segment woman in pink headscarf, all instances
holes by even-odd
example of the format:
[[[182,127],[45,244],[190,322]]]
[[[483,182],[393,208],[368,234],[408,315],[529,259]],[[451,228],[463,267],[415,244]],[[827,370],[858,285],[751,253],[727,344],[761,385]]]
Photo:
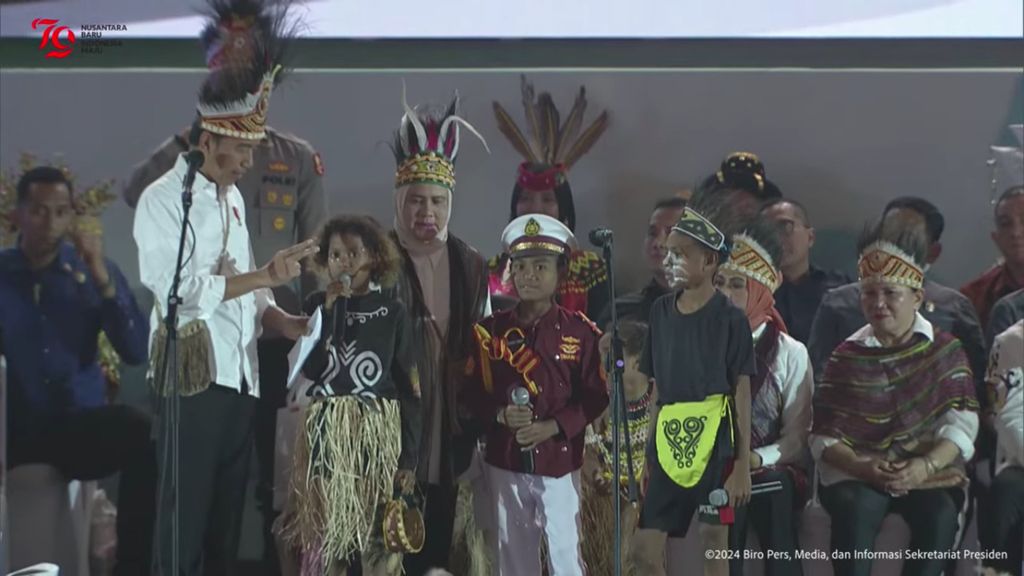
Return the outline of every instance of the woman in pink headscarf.
[[[762,548],[781,553],[766,561],[766,573],[770,576],[790,575],[798,576],[802,573],[800,560],[796,558],[796,512],[803,501],[806,474],[802,466],[806,449],[806,433],[811,417],[812,376],[807,351],[803,344],[788,335],[785,324],[775,308],[773,293],[783,281],[778,265],[782,247],[774,228],[764,220],[757,220],[733,238],[734,245],[729,260],[720,267],[715,279],[716,286],[746,313],[754,336],[756,373],[751,379],[751,472],[753,486],[778,481],[782,490],[753,495],[749,504],[736,512],[735,522],[730,531],[730,546],[734,551],[745,548],[748,523],[753,523]],[[731,575],[742,574],[743,559],[731,560]],[[786,551],[791,560],[784,560]]]

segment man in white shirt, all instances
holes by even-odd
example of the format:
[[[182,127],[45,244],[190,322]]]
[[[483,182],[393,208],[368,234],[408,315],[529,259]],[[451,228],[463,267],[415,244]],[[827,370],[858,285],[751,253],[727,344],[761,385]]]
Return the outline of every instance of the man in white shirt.
[[[259,70],[227,68],[212,72],[202,86],[192,146],[204,155],[192,188],[192,205],[179,291],[178,352],[177,361],[180,398],[179,435],[180,464],[177,481],[181,575],[234,574],[253,432],[253,414],[260,387],[256,341],[264,327],[294,340],[305,331],[305,318],[289,315],[277,307],[269,289],[297,278],[301,272],[300,260],[318,251],[313,239],[280,251],[260,269],[253,261],[243,198],[234,183],[251,167],[253,147],[265,136],[266,113],[280,55],[280,46],[267,41],[255,62]],[[171,170],[145,189],[139,201],[134,226],[142,282],[154,295],[151,374],[161,396],[167,397],[162,358],[166,337],[163,321],[173,277],[183,218],[181,193],[189,168],[183,154]],[[167,456],[163,460],[158,538],[160,571],[171,576],[171,516],[174,504],[167,489],[172,479]],[[168,431],[166,425],[159,435],[163,453],[167,454]]]
[[[995,421],[997,436],[997,460],[996,476],[986,496],[980,504],[979,538],[983,549],[1004,553],[1007,557],[987,559],[982,562],[985,567],[999,573],[1021,574],[1024,561],[1022,557],[1022,543],[1024,539],[1024,320],[1019,320],[996,338],[992,349],[987,380],[994,392],[996,414]]]

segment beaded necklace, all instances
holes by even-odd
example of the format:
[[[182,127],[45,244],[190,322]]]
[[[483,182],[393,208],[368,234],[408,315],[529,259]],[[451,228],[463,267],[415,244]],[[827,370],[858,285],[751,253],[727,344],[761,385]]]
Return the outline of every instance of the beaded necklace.
[[[645,462],[645,453],[650,416],[649,407],[651,394],[649,389],[643,396],[634,401],[627,401],[625,435],[628,435],[632,456],[634,474],[638,477],[642,473]],[[606,480],[610,481],[612,477],[613,455],[613,444],[612,427],[609,422],[600,435],[597,445],[600,459],[604,467],[602,475]],[[622,465],[620,479],[620,485],[625,488],[628,484],[627,454],[625,444],[626,438],[622,437],[620,447],[620,461]]]

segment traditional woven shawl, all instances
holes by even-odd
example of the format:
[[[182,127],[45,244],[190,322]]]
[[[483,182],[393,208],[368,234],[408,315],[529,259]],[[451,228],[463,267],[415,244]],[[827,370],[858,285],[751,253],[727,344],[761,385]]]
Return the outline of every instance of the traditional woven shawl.
[[[834,351],[826,367],[822,382],[817,388],[813,403],[813,433],[837,438],[854,449],[888,454],[902,458],[921,453],[930,448],[921,443],[930,441],[939,418],[949,410],[978,410],[971,372],[959,339],[937,330],[933,342],[918,333],[906,344],[888,348],[872,348],[853,341],[846,341]]]
[[[751,415],[751,448],[760,448],[778,441],[781,429],[781,417],[784,401],[780,386],[772,370],[778,351],[780,335],[780,327],[770,320],[765,326],[765,330],[755,344],[755,357],[756,373],[751,379],[752,410]]]

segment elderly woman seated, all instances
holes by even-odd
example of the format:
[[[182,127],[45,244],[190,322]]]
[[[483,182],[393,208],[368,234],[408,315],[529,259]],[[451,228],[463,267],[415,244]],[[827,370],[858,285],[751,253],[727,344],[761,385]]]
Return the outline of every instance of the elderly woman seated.
[[[917,312],[923,301],[923,264],[927,244],[921,231],[889,231],[877,228],[864,234],[858,246],[862,309],[869,322],[833,351],[813,399],[813,418],[810,445],[820,473],[822,503],[831,516],[831,542],[836,576],[869,576],[874,540],[887,513],[899,513],[910,527],[911,539],[907,549],[939,553],[923,559],[904,559],[903,575],[940,575],[960,530],[966,498],[965,462],[971,458],[978,429],[978,407],[971,373],[959,340],[936,329]]]

